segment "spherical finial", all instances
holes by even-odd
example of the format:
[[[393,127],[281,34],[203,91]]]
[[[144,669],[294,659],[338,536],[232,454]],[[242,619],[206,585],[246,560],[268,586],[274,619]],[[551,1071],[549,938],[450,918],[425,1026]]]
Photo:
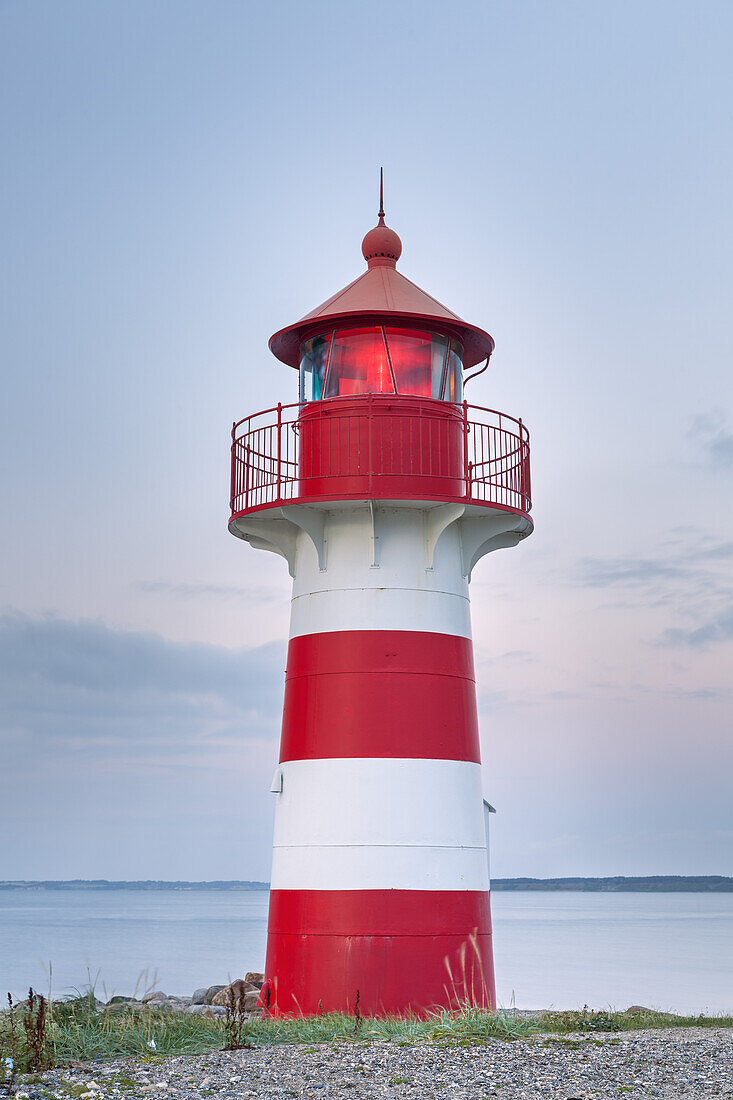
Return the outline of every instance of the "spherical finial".
[[[385,225],[384,219],[380,218],[379,224],[368,232],[362,240],[362,252],[370,267],[377,264],[382,263],[394,266],[402,251],[402,244],[398,234]]]
[[[378,225],[367,233],[362,242],[362,252],[369,266],[385,265],[394,266],[402,251],[402,243],[397,233],[385,225],[384,216],[383,191],[383,169],[380,169],[380,206],[378,216]]]

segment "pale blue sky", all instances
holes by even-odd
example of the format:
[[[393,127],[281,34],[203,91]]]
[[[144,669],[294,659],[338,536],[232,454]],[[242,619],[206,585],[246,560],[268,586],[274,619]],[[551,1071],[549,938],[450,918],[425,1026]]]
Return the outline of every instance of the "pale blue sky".
[[[494,874],[732,873],[731,742],[733,627],[733,398],[731,385],[733,9],[729,3],[281,3],[0,1],[1,281],[3,571],[0,586],[3,712],[0,806],[10,820],[0,877],[267,878],[271,832],[269,782],[277,746],[289,583],[282,560],[250,549],[227,534],[228,430],[233,419],[297,395],[295,374],[269,356],[267,338],[361,273],[360,237],[376,221],[378,165],[385,165],[387,220],[403,237],[402,272],[497,339],[492,369],[467,392],[472,400],[524,417],[532,435],[536,533],[527,543],[482,561],[472,587],[486,789],[496,807]]]

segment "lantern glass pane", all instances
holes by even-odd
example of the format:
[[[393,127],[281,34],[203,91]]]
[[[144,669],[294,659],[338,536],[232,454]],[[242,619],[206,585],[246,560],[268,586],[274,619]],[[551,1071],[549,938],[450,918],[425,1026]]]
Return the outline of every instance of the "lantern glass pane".
[[[300,401],[318,400],[322,398],[326,367],[331,337],[331,333],[324,335],[319,335],[301,344],[300,355]]]
[[[326,397],[348,396],[366,393],[394,393],[386,349],[380,328],[342,330],[336,333],[326,384]]]
[[[441,397],[441,382],[445,365],[448,342],[445,337],[427,332],[408,329],[386,328],[386,334],[394,371],[398,393],[427,397]]]
[[[456,403],[461,402],[463,397],[463,379],[462,356],[460,347],[455,340],[451,340],[451,345],[444,396],[445,400]]]

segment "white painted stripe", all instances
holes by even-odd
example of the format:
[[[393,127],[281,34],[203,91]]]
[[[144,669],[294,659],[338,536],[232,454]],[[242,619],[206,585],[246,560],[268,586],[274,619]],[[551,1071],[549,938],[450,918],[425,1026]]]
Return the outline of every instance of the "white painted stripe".
[[[331,846],[306,848],[299,846],[274,848],[271,881],[272,889],[307,890],[336,890],[391,889],[416,890],[485,891],[489,889],[485,849],[457,849],[433,847],[428,848]]]
[[[357,629],[409,630],[471,636],[468,585],[462,574],[460,537],[456,528],[446,529],[433,553],[429,524],[424,511],[409,508],[376,510],[373,528],[370,511],[364,506],[328,515],[325,526],[325,551],[321,560],[310,537],[303,530],[298,535],[292,606],[291,636],[323,632]]]
[[[287,846],[310,845],[407,845],[485,847],[485,827],[480,763],[467,761],[435,759],[349,758],[324,758],[286,761],[282,765],[282,791],[277,797],[274,844]]]
[[[291,605],[290,637],[308,634],[348,630],[403,630],[442,633],[471,638],[470,607],[468,597],[448,592],[440,592],[412,589],[375,587],[352,589],[345,588],[313,592],[294,596]]]

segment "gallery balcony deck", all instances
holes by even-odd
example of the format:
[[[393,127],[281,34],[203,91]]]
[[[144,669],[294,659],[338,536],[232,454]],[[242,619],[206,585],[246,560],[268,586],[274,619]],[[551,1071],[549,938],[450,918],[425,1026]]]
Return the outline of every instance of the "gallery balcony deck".
[[[355,500],[402,500],[453,502],[512,512],[528,518],[531,507],[529,433],[520,418],[466,403],[454,404],[436,399],[375,393],[274,407],[242,419],[232,428],[230,522],[246,515],[292,504],[311,504]]]

